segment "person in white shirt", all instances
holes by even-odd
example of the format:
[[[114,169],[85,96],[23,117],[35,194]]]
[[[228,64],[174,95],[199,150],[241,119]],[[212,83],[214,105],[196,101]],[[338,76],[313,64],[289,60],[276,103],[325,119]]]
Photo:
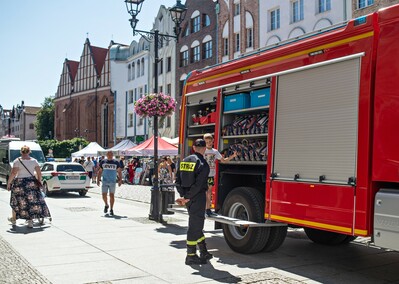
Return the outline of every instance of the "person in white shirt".
[[[91,181],[92,177],[93,179],[93,175],[94,165],[95,167],[93,160],[92,162],[90,157],[87,157],[87,159],[84,163],[83,165],[85,169],[88,173],[88,175]]]
[[[227,162],[231,160],[238,155],[235,151],[231,156],[224,158],[217,149],[213,148],[214,139],[211,133],[206,133],[203,137],[206,143],[206,150],[204,156],[205,160],[209,163],[210,171],[208,178],[208,185],[206,205],[206,215],[209,217],[216,215],[211,209],[212,188],[214,185],[214,178],[216,174],[216,160],[218,160],[222,163]]]

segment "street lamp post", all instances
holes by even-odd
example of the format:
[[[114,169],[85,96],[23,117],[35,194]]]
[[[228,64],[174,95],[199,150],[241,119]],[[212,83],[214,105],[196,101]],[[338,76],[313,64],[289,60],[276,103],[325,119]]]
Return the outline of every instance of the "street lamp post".
[[[153,31],[144,31],[136,29],[136,26],[138,22],[137,15],[140,13],[142,5],[145,0],[125,0],[126,7],[129,14],[131,15],[130,24],[133,30],[133,35],[139,34],[149,42],[154,42],[154,59],[155,57],[154,72],[155,76],[154,81],[154,93],[158,93],[158,65],[159,59],[158,50],[159,36],[162,39],[173,38],[177,41],[181,30],[180,25],[184,18],[185,13],[187,9],[185,5],[179,0],[176,3],[173,7],[169,9],[172,19],[175,24],[174,31],[175,35],[162,34],[156,29]],[[158,115],[153,116],[154,121],[153,125],[154,129],[154,178],[153,187],[151,191],[151,205],[149,217],[150,220],[154,220],[158,222],[162,222],[161,206],[160,205],[161,197],[159,188],[158,173]]]

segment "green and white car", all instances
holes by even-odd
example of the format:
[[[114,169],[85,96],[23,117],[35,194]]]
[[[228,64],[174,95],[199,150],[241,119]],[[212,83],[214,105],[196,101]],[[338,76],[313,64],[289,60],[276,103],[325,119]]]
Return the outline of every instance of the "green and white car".
[[[48,197],[53,192],[59,191],[60,192],[78,192],[80,196],[85,196],[90,186],[90,179],[87,173],[82,165],[78,163],[64,162],[47,162],[41,167],[42,175],[42,181],[45,193]]]

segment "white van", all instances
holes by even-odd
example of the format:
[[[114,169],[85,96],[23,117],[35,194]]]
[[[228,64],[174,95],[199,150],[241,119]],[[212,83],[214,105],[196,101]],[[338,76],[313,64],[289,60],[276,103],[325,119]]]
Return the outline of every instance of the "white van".
[[[4,183],[6,184],[8,180],[9,174],[10,176],[12,166],[15,159],[21,156],[20,150],[22,146],[26,145],[30,148],[31,152],[30,156],[35,158],[38,162],[41,167],[45,162],[45,158],[42,150],[39,144],[35,142],[31,141],[21,141],[15,138],[11,138],[9,139],[0,139],[0,185]]]

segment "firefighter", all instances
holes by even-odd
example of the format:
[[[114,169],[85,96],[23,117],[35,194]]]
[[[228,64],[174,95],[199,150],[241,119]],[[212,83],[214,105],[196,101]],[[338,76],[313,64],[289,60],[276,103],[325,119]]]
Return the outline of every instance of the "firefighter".
[[[205,217],[206,197],[206,192],[208,188],[207,181],[210,169],[208,164],[203,156],[206,149],[206,142],[202,139],[197,139],[193,146],[195,153],[187,157],[179,164],[176,179],[177,189],[181,197],[175,201],[179,204],[186,206],[189,214],[187,237],[187,254],[185,262],[186,265],[201,264],[206,264],[208,260],[214,257],[207,250],[203,230]],[[197,245],[200,252],[200,256],[196,254]]]

